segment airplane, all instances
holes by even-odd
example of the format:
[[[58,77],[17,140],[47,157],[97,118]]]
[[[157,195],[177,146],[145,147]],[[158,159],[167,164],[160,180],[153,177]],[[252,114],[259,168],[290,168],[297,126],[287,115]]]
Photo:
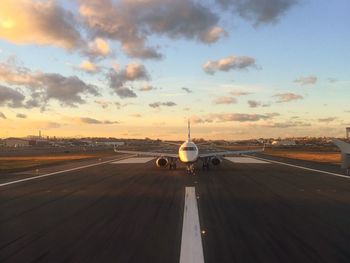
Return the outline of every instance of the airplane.
[[[335,138],[331,140],[333,141],[333,142],[341,151],[341,168],[346,169],[347,169],[347,174],[350,175],[350,144]]]
[[[209,153],[200,153],[197,146],[191,139],[190,125],[190,121],[188,121],[188,137],[186,141],[180,145],[178,153],[147,152],[134,151],[118,150],[115,145],[114,151],[118,153],[134,154],[139,155],[157,157],[156,165],[163,168],[168,166],[170,170],[176,169],[177,162],[178,160],[185,164],[186,164],[187,172],[194,175],[195,169],[194,164],[200,160],[202,161],[203,170],[208,170],[211,164],[214,166],[218,166],[221,162],[223,157],[227,155],[234,154],[239,154],[237,155],[246,154],[260,152],[264,151],[265,146],[261,149],[252,150],[230,151],[225,151]]]

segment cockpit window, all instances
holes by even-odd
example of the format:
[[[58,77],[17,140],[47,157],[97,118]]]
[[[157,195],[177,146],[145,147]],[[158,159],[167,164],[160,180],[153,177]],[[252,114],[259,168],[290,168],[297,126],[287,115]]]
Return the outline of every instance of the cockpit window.
[[[183,151],[194,151],[197,149],[194,147],[184,147],[180,149]]]

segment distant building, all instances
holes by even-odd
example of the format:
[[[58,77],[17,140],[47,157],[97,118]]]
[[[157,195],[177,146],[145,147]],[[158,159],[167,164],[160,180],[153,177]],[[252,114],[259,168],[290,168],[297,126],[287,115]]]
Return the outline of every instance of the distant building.
[[[350,139],[350,127],[347,127],[346,130],[346,138],[349,139]]]
[[[272,141],[271,145],[274,146],[295,146],[296,144],[297,143],[293,140],[274,140],[276,141]]]
[[[123,142],[106,141],[99,141],[94,143],[96,144],[94,145],[101,146],[112,146],[116,145],[117,146],[122,146],[126,144]]]
[[[4,140],[5,142],[5,146],[8,147],[25,147],[30,145],[30,141],[25,139],[17,138],[16,138],[10,137],[12,138],[8,138]]]

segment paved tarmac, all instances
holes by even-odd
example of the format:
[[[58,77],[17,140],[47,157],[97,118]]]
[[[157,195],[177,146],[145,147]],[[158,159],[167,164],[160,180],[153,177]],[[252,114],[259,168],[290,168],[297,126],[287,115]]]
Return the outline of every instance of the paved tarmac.
[[[350,179],[328,175],[272,163],[263,164],[235,163],[226,160],[220,166],[207,171],[198,170],[195,176],[187,175],[182,165],[176,171],[156,167],[154,161],[134,164],[106,163],[0,187],[0,262],[179,262],[180,255],[185,186],[196,186],[205,262],[350,262]],[[8,176],[0,183],[36,176],[32,173]],[[51,167],[49,172],[60,171],[63,167]],[[80,165],[75,163],[69,169]],[[114,156],[116,160],[122,157]]]

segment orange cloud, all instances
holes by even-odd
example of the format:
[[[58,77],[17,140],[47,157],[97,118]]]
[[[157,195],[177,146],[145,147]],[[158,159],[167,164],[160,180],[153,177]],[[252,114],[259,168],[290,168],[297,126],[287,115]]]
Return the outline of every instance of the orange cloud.
[[[82,45],[82,40],[79,32],[75,27],[75,21],[72,14],[61,7],[57,5],[55,1],[45,1],[19,0],[0,0],[0,38],[4,39],[17,44],[29,44],[52,45],[58,46],[66,49],[70,49]]]

